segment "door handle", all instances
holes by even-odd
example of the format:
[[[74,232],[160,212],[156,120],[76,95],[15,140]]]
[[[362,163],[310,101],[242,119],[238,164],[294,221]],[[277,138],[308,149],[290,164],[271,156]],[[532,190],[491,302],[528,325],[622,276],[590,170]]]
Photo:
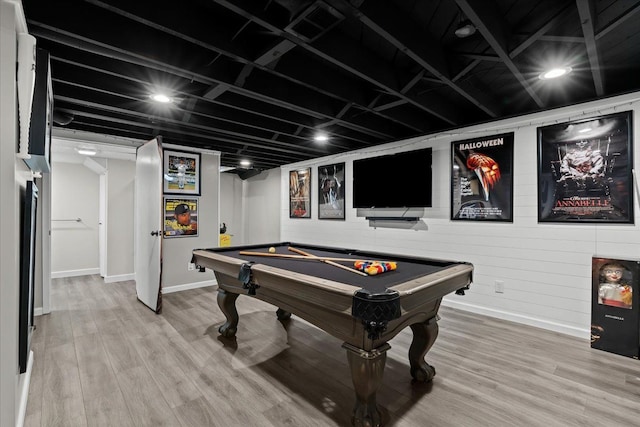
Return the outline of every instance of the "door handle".
[[[151,234],[153,236],[159,236],[161,232],[161,230],[157,230],[159,231],[151,231],[150,235]]]

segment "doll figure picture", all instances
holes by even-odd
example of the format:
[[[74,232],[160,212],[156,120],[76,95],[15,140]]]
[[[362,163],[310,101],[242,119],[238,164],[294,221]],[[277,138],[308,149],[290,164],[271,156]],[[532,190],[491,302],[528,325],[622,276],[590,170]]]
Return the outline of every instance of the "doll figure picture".
[[[625,267],[618,263],[607,263],[600,268],[600,282],[598,290],[598,303],[600,304],[628,309],[632,309],[632,287],[624,279],[624,273],[627,272]]]

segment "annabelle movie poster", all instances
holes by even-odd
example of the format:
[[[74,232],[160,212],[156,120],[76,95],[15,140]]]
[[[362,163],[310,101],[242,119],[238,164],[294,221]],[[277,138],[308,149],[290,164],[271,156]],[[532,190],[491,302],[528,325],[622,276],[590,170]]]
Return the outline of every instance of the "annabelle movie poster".
[[[631,126],[631,112],[623,112],[590,119],[564,123],[538,128],[538,218],[540,222],[582,222],[633,223],[632,157]]]
[[[452,149],[451,220],[459,220],[504,221],[513,222],[513,155],[514,133],[504,134],[453,142]]]

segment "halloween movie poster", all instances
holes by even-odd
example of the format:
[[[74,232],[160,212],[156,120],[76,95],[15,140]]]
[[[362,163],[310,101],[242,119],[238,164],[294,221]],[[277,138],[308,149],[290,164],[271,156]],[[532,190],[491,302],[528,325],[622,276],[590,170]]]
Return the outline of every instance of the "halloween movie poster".
[[[538,221],[543,222],[586,222],[633,223],[632,159],[631,126],[631,112],[623,112],[579,121],[567,122],[538,128]]]
[[[508,133],[480,138],[452,142],[452,177],[451,200],[451,220],[461,220],[504,221],[513,222],[513,155],[514,133]]]

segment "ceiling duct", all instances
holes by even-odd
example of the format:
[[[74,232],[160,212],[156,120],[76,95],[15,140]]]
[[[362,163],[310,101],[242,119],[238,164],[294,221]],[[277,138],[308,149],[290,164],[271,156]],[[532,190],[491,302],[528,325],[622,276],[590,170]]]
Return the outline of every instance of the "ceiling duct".
[[[237,175],[243,180],[245,180],[261,173],[261,169],[247,169],[245,170],[237,170]]]
[[[54,109],[53,114],[53,122],[56,124],[60,126],[65,126],[72,122],[75,116],[71,113],[66,112]]]

